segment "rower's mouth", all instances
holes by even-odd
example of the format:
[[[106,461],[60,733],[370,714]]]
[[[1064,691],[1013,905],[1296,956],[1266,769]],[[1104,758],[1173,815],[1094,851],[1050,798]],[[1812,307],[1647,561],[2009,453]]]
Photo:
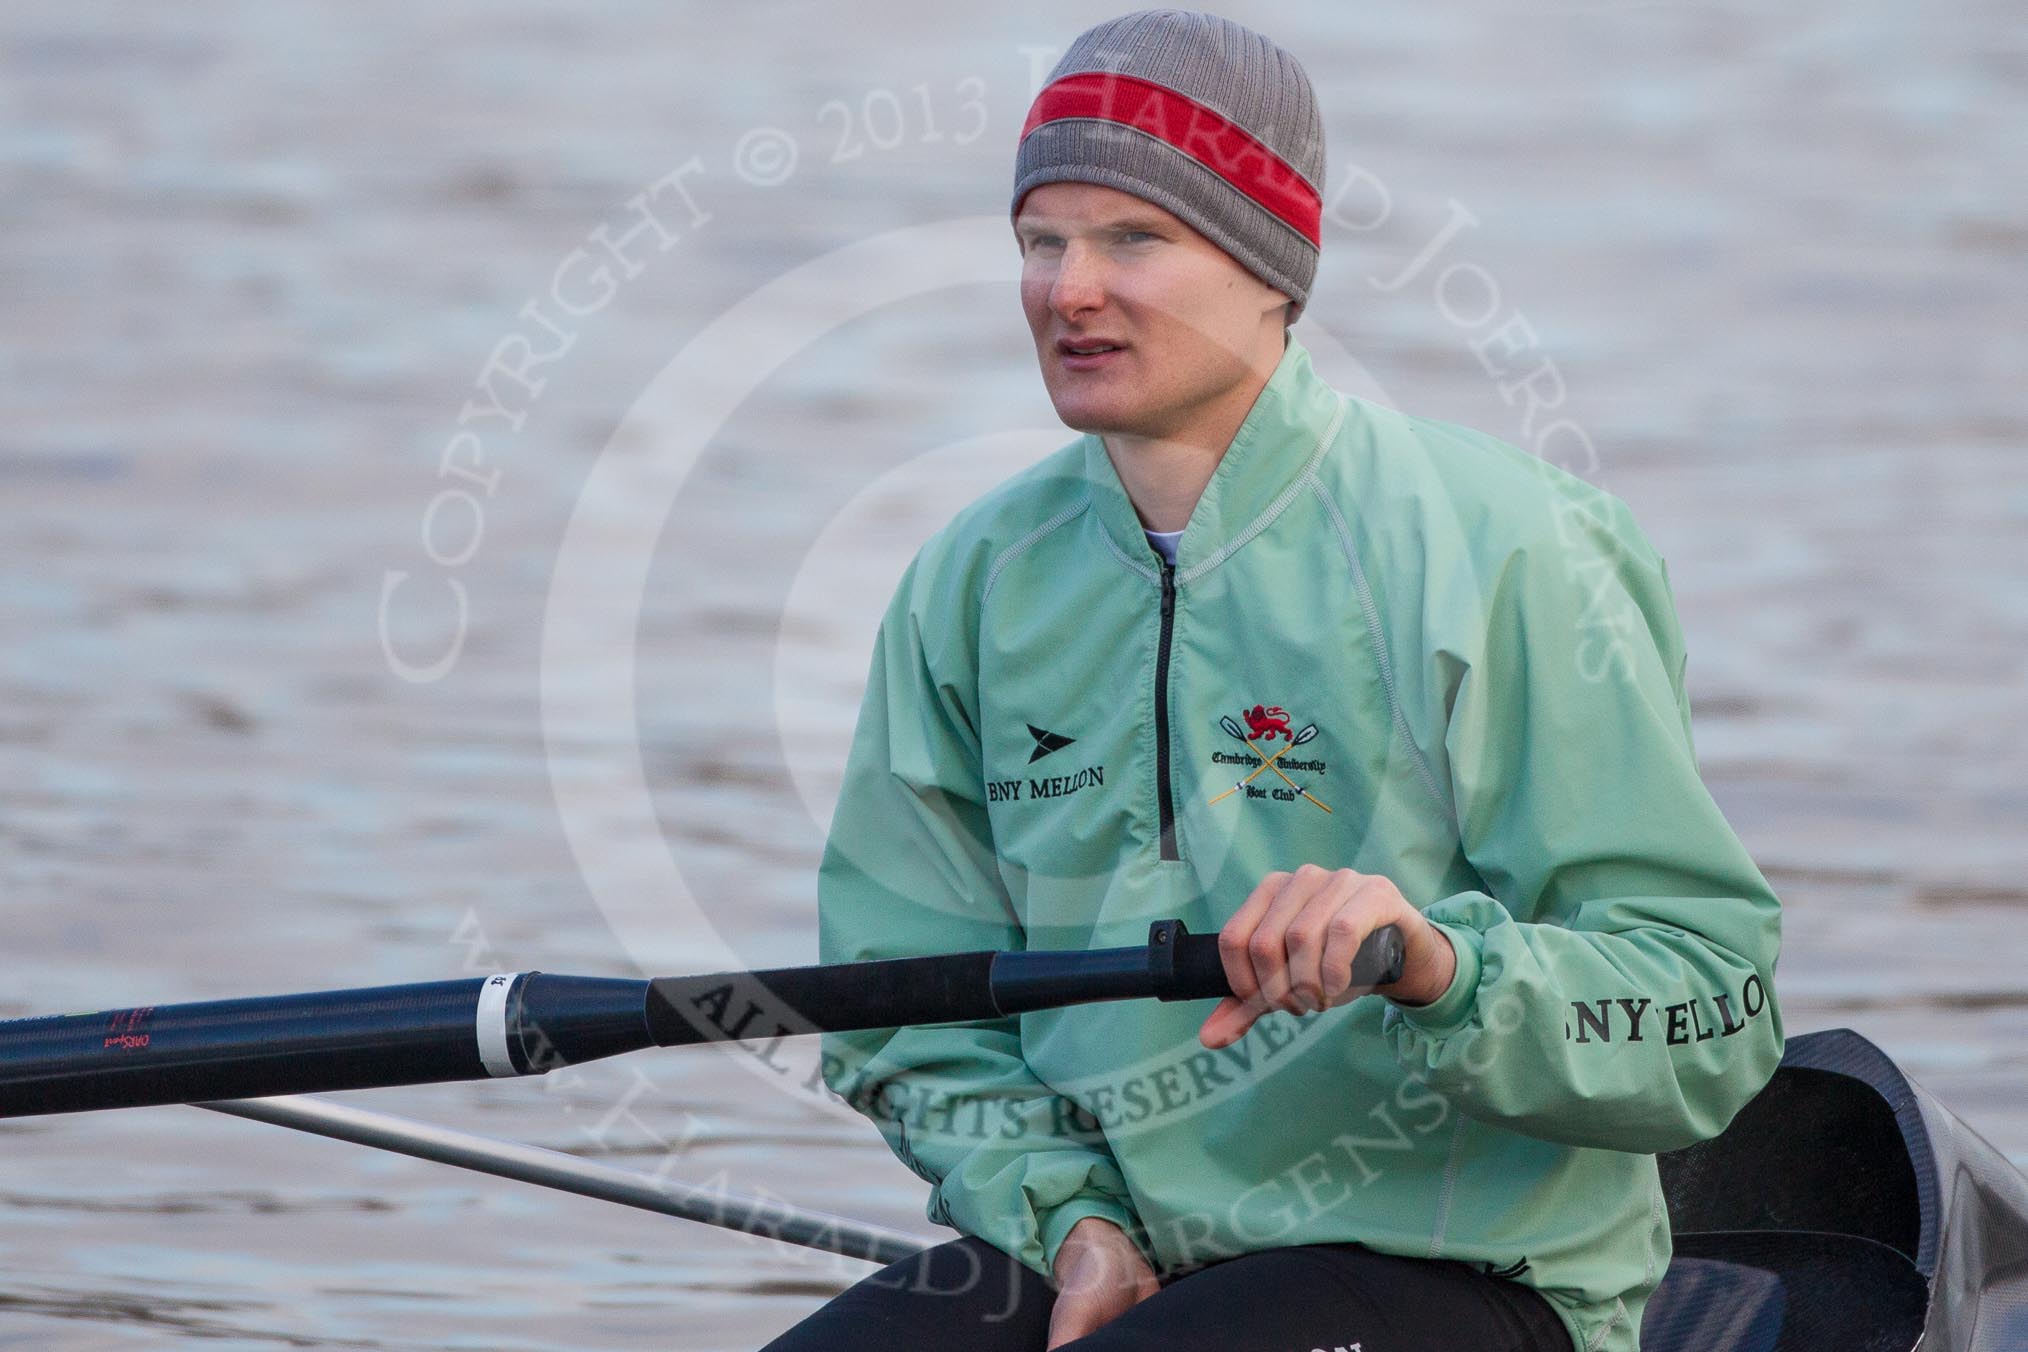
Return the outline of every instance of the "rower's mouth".
[[[1114,339],[1057,339],[1057,355],[1066,367],[1075,371],[1084,371],[1112,361],[1129,346]]]

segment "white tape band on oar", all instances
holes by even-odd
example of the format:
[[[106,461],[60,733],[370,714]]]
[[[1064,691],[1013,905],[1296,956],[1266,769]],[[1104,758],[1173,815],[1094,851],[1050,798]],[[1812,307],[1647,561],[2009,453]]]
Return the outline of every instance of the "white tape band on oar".
[[[476,1007],[475,1028],[477,1046],[482,1064],[490,1075],[496,1077],[513,1077],[517,1075],[509,1049],[507,1019],[508,998],[518,974],[496,974],[487,978],[482,985]]]

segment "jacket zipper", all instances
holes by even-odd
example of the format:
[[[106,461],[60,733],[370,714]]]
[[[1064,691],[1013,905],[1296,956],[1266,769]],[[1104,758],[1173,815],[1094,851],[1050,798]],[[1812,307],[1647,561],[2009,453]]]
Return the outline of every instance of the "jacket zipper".
[[[1165,861],[1179,860],[1170,780],[1168,706],[1168,678],[1176,593],[1173,564],[1163,562],[1161,576],[1160,624],[1155,676],[1156,768],[1158,784],[1159,858]]]

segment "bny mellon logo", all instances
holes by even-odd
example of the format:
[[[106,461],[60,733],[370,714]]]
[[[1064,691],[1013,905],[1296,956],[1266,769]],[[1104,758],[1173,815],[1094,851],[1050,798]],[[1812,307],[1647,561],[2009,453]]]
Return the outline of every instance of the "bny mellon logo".
[[[1044,730],[1032,724],[1028,724],[1027,729],[1037,744],[1028,760],[1031,764],[1054,752],[1072,744],[1076,739]]]
[[[1038,802],[1066,797],[1090,787],[1103,786],[1105,768],[1101,765],[1087,765],[1060,775],[1044,774],[1038,778],[988,779],[985,784],[988,803]],[[1074,743],[1079,739],[1050,731],[1032,724],[1024,724],[1034,743],[1028,761],[1031,765]]]

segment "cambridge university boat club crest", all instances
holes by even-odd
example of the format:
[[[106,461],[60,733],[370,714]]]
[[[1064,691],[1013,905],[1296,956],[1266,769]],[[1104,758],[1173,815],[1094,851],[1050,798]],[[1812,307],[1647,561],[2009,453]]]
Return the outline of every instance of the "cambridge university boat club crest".
[[[1242,711],[1238,719],[1222,714],[1217,721],[1220,729],[1246,749],[1214,753],[1213,760],[1222,765],[1251,768],[1241,779],[1209,800],[1213,805],[1237,794],[1245,799],[1286,802],[1305,800],[1328,814],[1332,810],[1295,776],[1321,776],[1327,767],[1323,759],[1291,758],[1288,753],[1313,741],[1320,731],[1314,722],[1292,730],[1290,714],[1282,707],[1257,704]],[[1269,771],[1279,780],[1256,783]]]

